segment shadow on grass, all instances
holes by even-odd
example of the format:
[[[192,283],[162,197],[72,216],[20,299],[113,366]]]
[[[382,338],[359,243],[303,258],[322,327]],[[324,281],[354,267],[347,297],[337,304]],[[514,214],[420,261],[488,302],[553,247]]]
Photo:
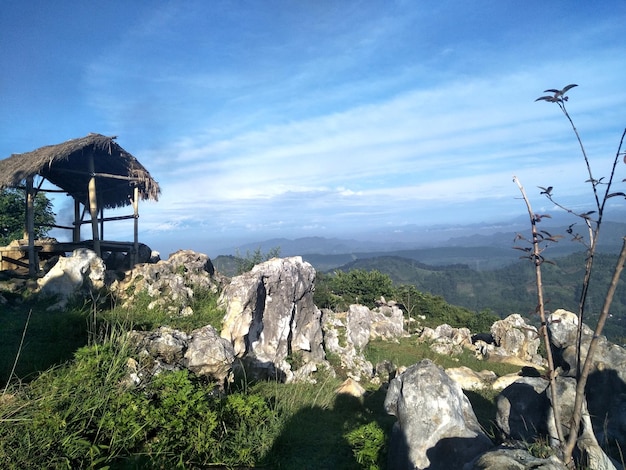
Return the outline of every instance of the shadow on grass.
[[[8,380],[27,382],[35,378],[38,373],[70,360],[77,349],[87,344],[89,336],[89,313],[80,308],[70,308],[65,311],[46,312],[47,304],[42,303],[34,304],[23,303],[16,306],[4,305],[0,310],[0,385],[4,388]],[[17,357],[18,358],[13,376],[9,377]],[[23,343],[20,351],[20,343],[24,335]]]
[[[351,446],[345,437],[348,432],[368,423],[375,422],[387,433],[393,424],[393,419],[385,413],[382,404],[385,391],[375,391],[362,400],[346,394],[340,394],[336,396],[332,407],[326,408],[315,406],[301,409],[285,423],[271,450],[263,463],[264,467],[280,470],[345,470],[369,468],[358,463]],[[380,468],[384,468],[384,461]]]

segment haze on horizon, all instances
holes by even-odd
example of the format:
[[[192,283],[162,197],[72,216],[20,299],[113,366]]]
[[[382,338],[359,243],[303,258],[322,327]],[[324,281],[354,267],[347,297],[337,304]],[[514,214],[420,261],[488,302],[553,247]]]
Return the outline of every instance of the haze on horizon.
[[[208,252],[248,241],[312,236],[339,237],[418,225],[485,223],[510,220],[526,212],[511,176],[518,175],[538,211],[553,211],[536,186],[553,186],[560,202],[582,213],[592,201],[584,163],[570,126],[555,104],[534,101],[546,89],[578,83],[569,93],[568,109],[581,133],[597,178],[608,174],[624,125],[626,54],[626,2],[504,1],[493,2],[327,1],[269,1],[105,2],[27,0],[5,4],[0,19],[0,65],[0,159],[95,132],[118,136],[117,142],[141,161],[163,188],[160,202],[140,205],[140,240],[164,254],[183,247]],[[129,226],[110,224],[106,236],[120,240],[133,237]],[[67,199],[55,198],[55,213],[68,209]],[[626,167],[619,167],[619,181],[626,176]]]

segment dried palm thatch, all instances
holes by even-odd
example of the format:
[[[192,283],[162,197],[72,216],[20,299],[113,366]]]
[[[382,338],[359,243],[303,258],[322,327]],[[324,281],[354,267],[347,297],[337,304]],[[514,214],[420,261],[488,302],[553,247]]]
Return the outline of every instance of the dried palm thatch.
[[[136,158],[126,151],[114,141],[115,137],[109,137],[93,133],[82,138],[74,139],[60,144],[47,146],[22,154],[16,154],[0,161],[0,189],[19,186],[26,178],[39,175],[66,192],[85,207],[89,207],[89,199],[88,186],[90,178],[95,175],[97,180],[98,208],[113,208],[126,206],[132,203],[134,186],[138,187],[140,198],[144,200],[158,200],[160,189],[158,184]],[[93,154],[93,171],[90,161]]]

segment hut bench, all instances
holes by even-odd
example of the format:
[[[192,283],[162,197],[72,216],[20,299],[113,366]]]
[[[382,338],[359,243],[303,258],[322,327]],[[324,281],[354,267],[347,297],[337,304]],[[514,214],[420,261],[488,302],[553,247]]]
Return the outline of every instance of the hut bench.
[[[86,240],[78,242],[67,242],[35,241],[34,249],[36,254],[35,259],[36,266],[38,267],[40,260],[47,259],[57,256],[63,256],[80,248],[86,248],[94,250],[94,240]],[[0,247],[0,270],[11,269],[11,265],[29,269],[28,252],[29,248],[27,244],[22,244],[18,245],[10,245]],[[128,242],[99,240],[101,252],[118,252],[122,253],[135,254],[135,246],[134,242]]]
[[[0,270],[11,269],[9,265],[17,266],[29,269],[28,258],[28,251],[29,249],[28,245],[9,245],[0,247]],[[38,253],[42,250],[43,246],[34,246],[35,254],[35,260],[38,265]],[[25,262],[21,260],[25,258]]]

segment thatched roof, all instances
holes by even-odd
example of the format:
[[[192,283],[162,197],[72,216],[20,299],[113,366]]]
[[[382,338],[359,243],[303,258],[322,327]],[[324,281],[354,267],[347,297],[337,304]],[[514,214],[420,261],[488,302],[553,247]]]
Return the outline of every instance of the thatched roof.
[[[89,166],[89,155],[93,153],[99,207],[110,208],[126,206],[132,203],[134,185],[138,186],[141,199],[158,200],[160,189],[158,184],[136,158],[126,151],[114,141],[115,137],[109,137],[92,133],[85,137],[71,140],[60,144],[47,146],[22,154],[16,154],[0,161],[0,189],[19,186],[27,177],[39,175],[65,191],[88,208],[88,183],[92,175]]]

